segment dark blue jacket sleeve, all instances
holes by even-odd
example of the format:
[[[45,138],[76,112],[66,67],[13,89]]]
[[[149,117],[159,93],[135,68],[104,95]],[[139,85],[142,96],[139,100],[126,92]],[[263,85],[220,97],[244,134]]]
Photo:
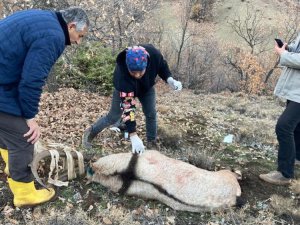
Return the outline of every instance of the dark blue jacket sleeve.
[[[24,62],[22,75],[18,90],[19,92],[19,101],[22,111],[23,115],[25,119],[29,119],[34,118],[38,111],[39,103],[43,85],[44,85],[47,77],[52,67],[56,61],[62,53],[65,47],[64,42],[60,37],[53,36],[49,36],[42,39],[37,39],[32,43],[26,56],[25,62]]]

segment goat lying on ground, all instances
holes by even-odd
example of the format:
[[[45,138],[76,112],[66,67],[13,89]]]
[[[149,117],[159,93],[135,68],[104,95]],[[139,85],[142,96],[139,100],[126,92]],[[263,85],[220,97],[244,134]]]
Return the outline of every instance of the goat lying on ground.
[[[167,157],[158,152],[153,150],[149,150],[139,156],[128,153],[115,154],[103,157],[94,163],[88,172],[88,180],[99,183],[115,192],[151,199],[155,199],[162,202],[176,210],[190,211],[195,212],[219,209],[235,205],[237,197],[241,195],[241,189],[237,180],[237,176],[232,172],[228,170],[222,170],[217,172],[213,172],[201,169],[187,163]]]

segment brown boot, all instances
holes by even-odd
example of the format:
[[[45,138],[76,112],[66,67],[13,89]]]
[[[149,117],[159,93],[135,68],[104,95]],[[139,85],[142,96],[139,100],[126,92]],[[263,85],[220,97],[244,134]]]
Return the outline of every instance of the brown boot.
[[[260,173],[259,178],[269,183],[277,185],[287,185],[291,183],[292,181],[292,179],[291,178],[287,178],[283,176],[281,172],[277,171],[272,171],[266,174],[261,174]]]

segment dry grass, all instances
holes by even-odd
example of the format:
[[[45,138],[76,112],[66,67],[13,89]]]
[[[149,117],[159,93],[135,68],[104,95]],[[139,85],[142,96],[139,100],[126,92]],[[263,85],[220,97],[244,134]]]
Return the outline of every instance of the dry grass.
[[[167,148],[171,149],[172,148],[177,150],[180,144],[180,140],[182,139],[182,134],[176,129],[173,128],[175,127],[168,125],[163,125],[161,122],[158,129],[158,133],[160,138],[161,144]]]
[[[298,220],[300,220],[300,205],[295,202],[294,199],[277,195],[272,195],[271,198],[271,205],[277,214],[282,215],[289,215]]]
[[[291,189],[295,194],[299,195],[300,198],[300,180],[296,180],[298,181],[294,181],[291,186]]]
[[[196,166],[196,167],[212,171],[214,171],[216,166],[216,161],[217,157],[214,155],[217,154],[213,152],[208,150],[209,151],[197,149],[188,149],[187,152],[188,158],[188,162],[191,164]]]
[[[237,225],[237,224],[250,225],[254,224],[257,225],[271,225],[275,224],[276,218],[276,217],[270,210],[266,209],[262,210],[257,214],[253,215],[248,215],[251,210],[251,209],[250,205],[245,205],[242,209],[238,210],[229,210],[228,212],[224,213],[221,214],[224,219],[228,224]]]
[[[85,212],[81,209],[73,209],[67,206],[64,210],[58,210],[54,208],[49,207],[46,209],[47,213],[42,207],[37,207],[33,209],[35,210],[29,209],[21,209],[6,208],[7,211],[2,214],[4,214],[3,219],[1,224],[9,225],[14,224],[38,225],[98,225],[99,223],[98,221],[89,217],[87,212]],[[10,214],[19,214],[19,219],[13,219]]]
[[[159,98],[158,103],[163,102],[164,106],[170,108],[169,118],[175,118],[177,120],[183,117],[190,122],[189,126],[178,125],[178,129],[183,133],[187,133],[188,128],[204,120],[202,128],[204,128],[206,137],[212,139],[217,138],[221,139],[228,134],[234,134],[238,143],[248,146],[254,146],[258,147],[269,146],[273,148],[276,146],[277,142],[275,134],[275,128],[276,120],[284,108],[275,101],[269,97],[244,96],[243,94],[235,94],[223,93],[216,95],[195,95],[188,91],[181,94],[180,98],[185,100],[179,103],[167,101],[171,98],[172,93],[165,94]],[[176,104],[178,108],[182,109],[177,111],[172,108],[172,104]],[[195,117],[203,117],[204,118],[195,122]],[[201,134],[197,136],[201,139]],[[183,109],[189,109],[186,111]],[[169,124],[173,126],[175,124]]]

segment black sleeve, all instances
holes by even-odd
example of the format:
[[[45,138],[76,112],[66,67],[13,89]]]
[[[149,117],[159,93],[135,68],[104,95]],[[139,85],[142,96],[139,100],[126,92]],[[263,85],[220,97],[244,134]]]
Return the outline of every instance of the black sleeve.
[[[172,74],[170,70],[167,62],[163,57],[161,53],[159,51],[159,62],[158,66],[159,64],[158,75],[165,81],[167,81],[168,78],[172,76]]]

